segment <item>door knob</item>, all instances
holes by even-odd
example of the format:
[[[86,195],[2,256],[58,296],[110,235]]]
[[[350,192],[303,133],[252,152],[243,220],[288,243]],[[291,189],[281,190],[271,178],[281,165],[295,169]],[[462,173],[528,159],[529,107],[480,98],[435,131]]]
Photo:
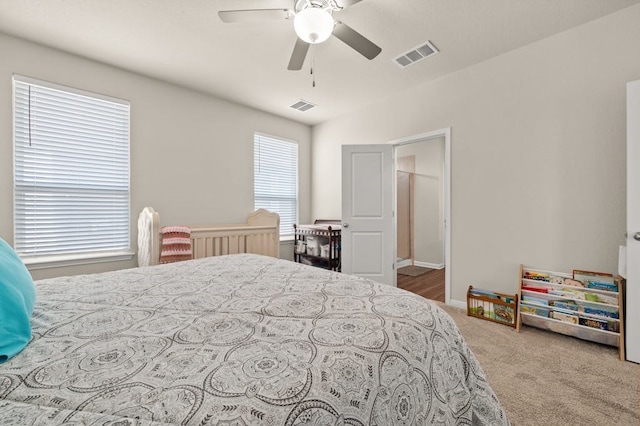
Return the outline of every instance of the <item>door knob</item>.
[[[349,224],[348,223],[344,223],[341,225],[345,228],[348,228],[349,226]],[[640,232],[638,235],[638,238],[640,238]]]
[[[640,241],[640,232],[636,232],[633,237],[635,240]]]

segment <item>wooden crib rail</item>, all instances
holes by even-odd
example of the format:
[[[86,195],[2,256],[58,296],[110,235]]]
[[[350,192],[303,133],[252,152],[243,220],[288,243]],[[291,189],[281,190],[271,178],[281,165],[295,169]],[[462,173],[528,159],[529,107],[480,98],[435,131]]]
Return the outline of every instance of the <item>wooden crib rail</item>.
[[[202,227],[191,227],[191,237],[193,256],[194,259],[205,257],[243,253],[249,253],[260,254],[275,257],[279,257],[279,246],[278,235],[272,226],[263,226],[241,225],[242,226]]]
[[[249,215],[246,224],[198,225],[190,226],[193,259],[230,254],[247,253],[259,254],[279,258],[279,215],[263,209],[259,209]],[[160,223],[159,214],[150,207],[146,207],[141,213],[138,222],[138,266],[148,266],[158,264],[161,244]]]

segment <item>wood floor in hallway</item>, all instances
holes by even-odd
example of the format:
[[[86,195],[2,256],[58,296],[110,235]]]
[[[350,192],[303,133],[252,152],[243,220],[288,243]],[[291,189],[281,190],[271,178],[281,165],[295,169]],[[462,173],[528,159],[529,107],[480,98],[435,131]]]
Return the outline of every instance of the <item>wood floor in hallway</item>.
[[[397,277],[397,287],[406,290],[424,297],[428,299],[445,302],[445,268],[437,270],[433,270],[427,273],[415,277],[398,274]]]

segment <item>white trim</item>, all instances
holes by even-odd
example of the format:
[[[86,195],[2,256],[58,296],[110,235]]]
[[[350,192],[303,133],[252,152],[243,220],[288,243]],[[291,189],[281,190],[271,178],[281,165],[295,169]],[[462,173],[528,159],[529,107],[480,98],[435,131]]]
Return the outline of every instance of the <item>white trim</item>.
[[[437,264],[433,263],[423,262],[419,261],[415,261],[414,264],[417,266],[433,269],[435,269],[439,270],[444,268],[445,267],[444,263]]]
[[[418,261],[414,261],[414,265],[417,266],[433,269],[442,269],[445,267],[444,263],[437,264],[425,262]],[[396,262],[396,266],[398,269],[407,266],[411,266],[411,260],[409,259],[401,259]]]
[[[451,215],[451,126],[437,130],[386,142],[396,147],[408,144],[444,137],[445,141],[445,168],[444,183],[445,187],[444,196],[444,206],[445,234],[444,249],[445,283],[445,305],[461,303],[466,309],[466,303],[451,300],[451,230],[452,226]],[[395,172],[395,163],[394,165],[394,174]]]
[[[407,266],[411,266],[411,260],[409,259],[404,259],[396,261],[396,269],[398,269]]]
[[[422,266],[423,268],[436,269],[440,269],[444,268],[444,263],[438,263],[420,262],[419,260],[415,260],[414,259],[413,264],[417,266]],[[411,259],[399,259],[396,263],[396,268],[400,269],[401,268],[407,266],[411,266]]]
[[[464,309],[466,310],[467,308],[466,302],[464,301],[462,301],[451,299],[446,305]]]
[[[131,260],[134,256],[134,252],[114,252],[112,253],[98,253],[82,255],[71,255],[49,256],[29,258],[22,259],[29,270],[46,269],[48,268],[61,267],[99,263]]]

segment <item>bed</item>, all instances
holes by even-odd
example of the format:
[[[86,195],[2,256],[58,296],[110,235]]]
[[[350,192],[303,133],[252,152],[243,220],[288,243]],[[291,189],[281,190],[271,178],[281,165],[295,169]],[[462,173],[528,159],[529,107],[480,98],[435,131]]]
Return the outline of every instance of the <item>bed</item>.
[[[466,345],[451,317],[436,305],[410,293],[361,278],[261,255],[236,254],[88,275],[41,280],[36,282],[38,297],[32,319],[33,339],[23,351],[0,366],[0,424],[33,425],[158,425],[162,424],[211,425],[504,425],[510,423],[475,358]]]
[[[231,254],[248,253],[279,257],[279,228],[280,224],[279,215],[264,209],[259,209],[248,215],[246,223],[242,224],[190,225],[186,226],[190,230],[191,254],[192,259]],[[160,215],[151,207],[145,207],[140,214],[138,220],[138,266],[149,266],[159,264],[161,255],[162,245]]]

